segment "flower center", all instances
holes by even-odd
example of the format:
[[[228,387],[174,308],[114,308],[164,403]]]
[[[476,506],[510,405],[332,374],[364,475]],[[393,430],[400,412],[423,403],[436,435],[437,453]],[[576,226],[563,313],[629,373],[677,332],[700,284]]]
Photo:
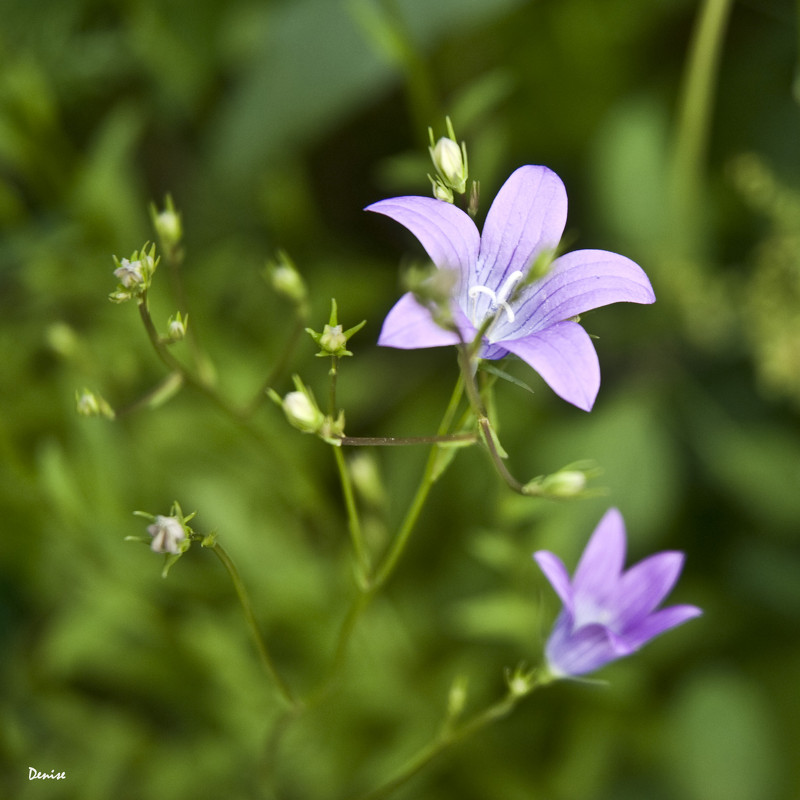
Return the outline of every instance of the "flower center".
[[[517,270],[509,274],[497,292],[484,285],[475,285],[469,288],[468,295],[472,301],[470,312],[471,321],[475,327],[479,328],[489,315],[496,315],[501,308],[505,312],[509,323],[513,323],[515,319],[515,314],[508,301],[509,297],[519,281],[523,276],[523,272]],[[481,319],[477,320],[477,297],[482,294],[489,297],[489,306],[486,312],[481,315]]]

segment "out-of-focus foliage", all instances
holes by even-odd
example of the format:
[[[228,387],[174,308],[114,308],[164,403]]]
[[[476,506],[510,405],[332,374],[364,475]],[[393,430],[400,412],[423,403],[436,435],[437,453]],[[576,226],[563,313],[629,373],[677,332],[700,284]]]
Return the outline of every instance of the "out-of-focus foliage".
[[[691,36],[704,3],[613,0],[232,0],[112,0],[5,0],[0,7],[0,504],[4,533],[0,578],[0,796],[72,798],[345,798],[376,786],[436,733],[454,677],[468,677],[468,709],[479,708],[503,692],[503,668],[536,661],[557,606],[529,554],[548,548],[573,565],[595,523],[612,503],[627,517],[633,560],[659,548],[686,550],[687,566],[675,598],[703,606],[706,615],[602,673],[608,687],[562,683],[532,696],[514,714],[444,755],[397,793],[397,798],[732,800],[790,797],[800,782],[800,640],[800,247],[796,5],[786,0],[734,4],[724,31],[693,215],[675,214],[670,185]],[[261,277],[264,263],[279,247],[289,251],[311,289],[311,326],[321,331],[334,295],[345,328],[367,319],[340,368],[339,396],[351,435],[426,434],[435,430],[457,373],[452,351],[380,351],[374,346],[383,316],[399,294],[402,255],[421,256],[414,240],[360,210],[369,202],[399,193],[428,194],[427,125],[440,134],[447,113],[468,145],[471,174],[481,180],[482,211],[513,167],[544,162],[564,178],[570,196],[569,247],[604,247],[636,258],[651,277],[659,301],[653,307],[610,307],[581,319],[597,340],[604,381],[590,416],[563,404],[521,364],[506,365],[535,395],[506,382],[498,388],[498,418],[515,473],[532,477],[586,457],[601,463],[607,496],[555,505],[510,494],[475,447],[460,454],[436,486],[403,562],[387,588],[359,623],[342,676],[325,700],[270,739],[281,710],[253,652],[230,582],[210,553],[194,547],[162,581],[160,558],[123,538],[144,532],[134,509],[165,514],[176,498],[204,532],[215,529],[240,568],[282,672],[302,694],[327,670],[354,590],[345,515],[328,446],[294,431],[268,401],[252,420],[258,439],[237,427],[199,392],[186,388],[162,407],[104,420],[77,417],[74,393],[86,386],[122,409],[165,377],[132,305],[110,305],[114,262],[153,238],[146,209],[170,192],[183,216],[190,326],[213,358],[225,396],[246,403],[279,359],[292,315]],[[385,448],[367,455],[381,474],[389,509],[365,515],[366,532],[378,548],[402,517],[425,460],[422,450]],[[290,391],[293,370],[324,397],[327,367],[309,338],[300,345],[278,390]],[[166,270],[153,289],[152,312],[161,327],[175,310]],[[28,781],[28,768],[67,772],[63,782]]]

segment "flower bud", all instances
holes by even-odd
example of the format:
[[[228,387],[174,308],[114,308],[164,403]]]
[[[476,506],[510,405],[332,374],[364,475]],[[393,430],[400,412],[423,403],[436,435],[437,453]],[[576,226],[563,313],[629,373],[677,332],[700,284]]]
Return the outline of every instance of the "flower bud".
[[[429,152],[441,185],[445,189],[452,190],[460,194],[465,194],[468,174],[466,147],[464,143],[458,145],[451,120],[447,116],[446,123],[448,135],[434,143],[433,130],[429,128],[430,147]],[[441,199],[448,199],[445,197],[440,197],[434,182],[434,195]],[[446,201],[452,202],[452,198]]]
[[[346,348],[347,338],[344,334],[342,325],[340,324],[333,326],[326,324],[320,337],[319,344],[322,349],[331,353],[335,353]]]
[[[300,308],[304,307],[307,301],[307,288],[300,274],[291,260],[285,252],[279,251],[275,260],[268,262],[266,268],[266,276],[277,293],[287,298]]]
[[[325,420],[325,416],[308,394],[302,391],[289,392],[283,399],[282,406],[289,423],[303,432],[310,433],[315,433],[319,432]]]
[[[152,552],[176,555],[181,554],[184,549],[183,542],[187,539],[186,532],[180,520],[175,517],[158,515],[147,529],[152,539],[151,546]]]
[[[366,320],[346,330],[338,323],[337,314],[337,305],[335,299],[332,298],[331,311],[328,323],[324,325],[323,332],[319,333],[310,328],[305,329],[320,348],[319,357],[337,357],[352,356],[352,354],[346,347],[348,340],[366,324]]]
[[[80,341],[78,336],[74,329],[66,323],[60,322],[56,322],[49,326],[46,332],[46,339],[51,349],[60,356],[64,358],[74,358],[80,354]]]
[[[458,718],[465,707],[468,696],[468,682],[465,676],[459,675],[454,680],[450,688],[448,696],[448,706],[447,711],[448,719],[454,720]]]
[[[155,245],[153,244],[148,251],[148,242],[140,251],[136,251],[128,258],[119,259],[115,256],[112,258],[117,268],[112,272],[119,282],[116,291],[110,294],[109,298],[112,302],[119,303],[124,302],[134,297],[141,297],[150,284],[159,260],[155,258]]]
[[[352,481],[354,486],[366,503],[374,508],[382,508],[386,502],[386,493],[375,456],[364,448],[355,448],[362,451],[353,455],[349,462]]]
[[[535,670],[529,669],[523,664],[519,664],[514,670],[506,669],[505,675],[507,685],[511,694],[517,697],[523,697],[531,692],[536,687],[537,678]]]
[[[165,201],[165,209],[159,212],[153,203],[150,207],[150,211],[152,223],[164,250],[172,250],[178,246],[182,238],[182,223],[180,213],[176,211],[171,195],[167,194]]]
[[[540,476],[528,482],[523,488],[523,494],[558,499],[564,499],[588,496],[591,492],[586,491],[588,480],[600,474],[601,470],[592,462],[584,461],[571,464],[564,467],[553,474]]]
[[[429,175],[429,178],[432,184],[432,190],[434,198],[452,204],[454,201],[453,191],[438,178],[434,178]]]
[[[186,317],[182,317],[181,313],[177,311],[177,314],[169,318],[167,325],[167,337],[170,342],[174,342],[181,341],[186,335],[186,330],[188,322],[188,314]]]
[[[85,388],[82,392],[76,392],[76,410],[79,415],[87,417],[104,417],[108,419],[113,419],[115,415],[113,410],[105,399]]]
[[[129,289],[139,287],[144,281],[144,275],[143,266],[141,261],[133,261],[123,258],[120,263],[119,267],[115,269],[113,274],[124,288]]]
[[[446,184],[450,185],[457,191],[463,192],[465,187],[464,162],[461,149],[457,143],[449,138],[442,136],[435,145],[431,154],[434,165],[443,178]]]

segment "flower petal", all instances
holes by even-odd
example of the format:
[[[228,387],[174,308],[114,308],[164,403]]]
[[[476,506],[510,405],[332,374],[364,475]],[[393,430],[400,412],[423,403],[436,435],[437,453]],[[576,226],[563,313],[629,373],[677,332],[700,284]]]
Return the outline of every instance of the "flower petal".
[[[576,322],[564,321],[520,339],[502,341],[502,346],[522,358],[544,379],[558,396],[586,411],[591,410],[597,395],[600,383],[600,372],[598,359],[590,336]]]
[[[475,283],[497,291],[508,275],[515,271],[526,272],[541,251],[556,250],[566,223],[567,213],[567,195],[562,181],[553,171],[543,166],[524,166],[515,170],[498,192],[487,214],[480,242],[480,255]]]
[[[573,578],[577,617],[580,622],[582,607],[585,604],[595,608],[607,609],[605,602],[617,589],[624,564],[626,549],[626,538],[624,521],[619,511],[615,508],[611,508],[606,513],[596,527],[580,559]]]
[[[573,593],[569,575],[561,559],[549,551],[537,551],[532,555],[538,565],[566,608],[571,612],[573,608]]]
[[[468,215],[450,203],[426,197],[407,196],[383,200],[368,206],[365,210],[383,214],[405,226],[419,240],[435,265],[441,269],[450,269],[458,272],[460,287],[464,291],[474,273],[480,246],[480,236],[474,223]]]
[[[412,293],[405,293],[389,312],[384,321],[378,341],[378,345],[402,349],[423,348],[457,344],[459,339],[456,333],[444,329],[434,322],[431,312],[418,302]]]
[[[515,309],[517,319],[524,320],[524,327],[517,327],[517,331],[530,332],[609,304],[619,302],[628,302],[646,304],[655,302],[655,296],[649,280],[643,270],[633,261],[619,254],[601,250],[578,250],[560,257],[554,261],[548,274],[525,291]],[[503,338],[504,331],[498,330],[497,338]],[[519,334],[511,328],[509,332]]]
[[[668,607],[648,616],[633,629],[625,633],[624,638],[631,648],[635,650],[662,633],[702,614],[702,609],[691,605],[677,605]]]
[[[573,629],[571,616],[566,612],[561,613],[546,644],[545,653],[549,669],[558,677],[565,676],[576,676],[591,672],[620,657],[626,653],[619,651],[615,638],[605,626],[598,624],[593,624]]]
[[[610,626],[620,632],[636,626],[661,603],[674,586],[681,572],[684,561],[684,554],[673,550],[653,555],[630,568],[624,575],[616,588],[612,611],[616,621]]]

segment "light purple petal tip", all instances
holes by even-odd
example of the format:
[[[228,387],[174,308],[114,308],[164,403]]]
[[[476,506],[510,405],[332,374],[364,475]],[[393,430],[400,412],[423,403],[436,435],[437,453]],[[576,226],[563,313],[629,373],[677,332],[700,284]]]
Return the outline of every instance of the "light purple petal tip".
[[[572,598],[572,591],[569,574],[561,559],[549,551],[537,551],[532,555],[541,570],[567,609],[571,610],[573,605]]]
[[[668,551],[653,555],[630,568],[622,577],[616,590],[615,604],[617,611],[618,625],[624,628],[634,626],[654,610],[670,592],[678,579],[684,563],[684,554],[674,551]]]
[[[378,345],[402,349],[424,348],[458,344],[459,338],[454,332],[448,331],[435,323],[429,310],[417,302],[413,294],[407,293],[401,297],[385,318],[378,341]]]
[[[635,629],[626,634],[626,638],[633,648],[637,649],[657,636],[702,614],[702,610],[692,605],[676,605],[658,611],[650,615],[638,624]]]
[[[574,575],[573,584],[577,603],[578,598],[587,599],[592,603],[596,603],[607,598],[611,590],[615,589],[622,573],[626,552],[626,538],[624,521],[619,511],[615,508],[610,508],[606,513],[596,527],[580,559]]]
[[[554,261],[550,272],[524,295],[517,311],[519,318],[526,320],[526,327],[538,329],[612,303],[625,302],[648,304],[655,302],[655,296],[649,280],[643,270],[633,261],[619,254],[601,250],[580,250],[563,255]]]
[[[480,245],[480,235],[472,219],[465,213],[451,204],[433,198],[409,196],[383,200],[370,205],[365,210],[383,214],[405,226],[419,240],[435,265],[441,269],[450,269],[456,271],[464,286],[474,273]]]
[[[599,362],[591,338],[578,324],[565,320],[521,339],[503,341],[502,346],[528,363],[561,398],[586,411],[590,411],[594,404],[600,385],[600,373]]]
[[[563,232],[567,216],[567,194],[561,179],[551,170],[543,166],[524,166],[515,170],[498,192],[487,214],[482,234],[479,266],[476,282],[496,289],[503,281],[505,276],[517,270],[526,272],[541,251],[555,250]]]

